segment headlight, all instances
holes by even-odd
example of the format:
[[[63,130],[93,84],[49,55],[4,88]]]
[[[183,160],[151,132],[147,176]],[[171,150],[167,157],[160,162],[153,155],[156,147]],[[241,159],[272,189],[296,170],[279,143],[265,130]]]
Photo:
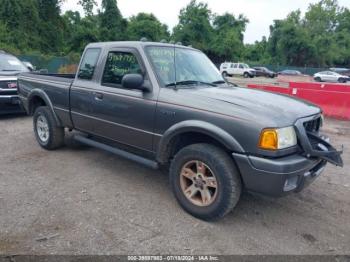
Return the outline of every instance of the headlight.
[[[297,139],[294,127],[289,127],[277,129],[264,129],[261,134],[260,137],[259,146],[261,149],[270,150],[275,150],[288,148],[296,145],[297,143]]]

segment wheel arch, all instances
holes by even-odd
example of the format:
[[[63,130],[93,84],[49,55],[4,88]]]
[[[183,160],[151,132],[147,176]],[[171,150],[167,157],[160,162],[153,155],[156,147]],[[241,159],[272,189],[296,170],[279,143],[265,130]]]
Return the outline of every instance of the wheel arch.
[[[28,97],[28,113],[31,115],[33,115],[35,111],[38,106],[48,106],[50,109],[52,113],[57,126],[62,126],[62,124],[60,120],[57,116],[54,110],[53,104],[52,103],[48,96],[43,90],[39,89],[33,89],[30,93]]]
[[[173,155],[185,146],[196,143],[205,143],[205,142],[219,146],[223,148],[229,152],[239,152],[243,153],[245,151],[242,147],[234,137],[221,128],[217,126],[203,121],[193,120],[188,120],[176,124],[169,128],[164,134],[158,146],[157,155],[157,161],[162,164],[166,164]]]

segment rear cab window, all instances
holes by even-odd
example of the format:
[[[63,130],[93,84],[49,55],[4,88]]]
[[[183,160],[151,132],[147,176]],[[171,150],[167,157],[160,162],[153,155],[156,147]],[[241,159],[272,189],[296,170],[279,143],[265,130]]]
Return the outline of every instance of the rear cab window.
[[[92,80],[95,70],[101,51],[101,49],[99,48],[90,48],[88,49],[87,49],[82,60],[78,73],[78,78],[84,80]]]

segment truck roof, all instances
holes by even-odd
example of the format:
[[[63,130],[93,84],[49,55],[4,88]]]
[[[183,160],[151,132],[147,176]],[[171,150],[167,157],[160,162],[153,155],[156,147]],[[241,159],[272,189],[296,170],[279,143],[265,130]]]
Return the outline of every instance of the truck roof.
[[[141,41],[118,41],[114,42],[101,42],[91,43],[87,45],[87,48],[97,48],[97,47],[101,48],[124,47],[132,47],[137,48],[141,47],[142,48],[148,46],[154,46],[173,47],[182,48],[194,50],[198,50],[197,49],[187,46],[185,46],[177,44],[163,43],[159,42]]]

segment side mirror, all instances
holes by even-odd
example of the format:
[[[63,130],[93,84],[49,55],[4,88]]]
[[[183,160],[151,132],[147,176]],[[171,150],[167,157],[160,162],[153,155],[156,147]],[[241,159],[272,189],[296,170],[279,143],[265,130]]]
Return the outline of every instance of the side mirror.
[[[34,72],[35,68],[30,62],[25,61],[21,62],[25,65],[28,70],[32,72],[33,70]]]
[[[136,89],[144,91],[149,91],[149,89],[143,85],[144,83],[144,79],[142,75],[140,74],[126,74],[122,79],[122,86],[127,89]]]

